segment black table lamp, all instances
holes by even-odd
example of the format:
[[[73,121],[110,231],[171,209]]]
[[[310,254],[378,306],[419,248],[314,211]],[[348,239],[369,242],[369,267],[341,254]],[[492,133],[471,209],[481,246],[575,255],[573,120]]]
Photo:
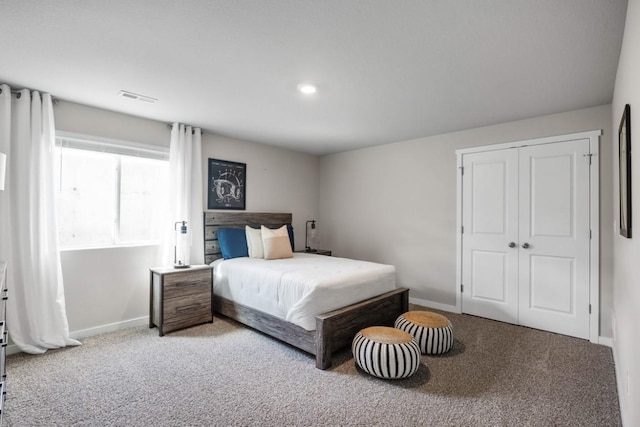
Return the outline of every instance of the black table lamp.
[[[176,234],[176,238],[174,248],[174,268],[179,269],[184,268],[188,268],[191,266],[183,263],[182,259],[178,260],[177,255],[178,240],[178,236]],[[174,235],[177,231],[177,225],[182,224],[180,228],[180,234],[187,234],[187,221],[179,221],[174,223]]]
[[[315,236],[316,231],[316,221],[314,220],[308,220],[310,221],[306,221],[305,230],[305,251],[308,252],[316,252],[317,248],[312,248],[310,245],[308,237],[309,237],[309,229],[313,230],[312,231],[312,237]],[[310,226],[309,228],[309,224],[311,224]],[[313,242],[310,243],[313,244]]]

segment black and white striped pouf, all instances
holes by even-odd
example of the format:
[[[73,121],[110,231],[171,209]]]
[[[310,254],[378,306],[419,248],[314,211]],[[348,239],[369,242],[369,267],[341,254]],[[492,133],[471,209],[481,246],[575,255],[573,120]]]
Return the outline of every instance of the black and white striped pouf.
[[[374,326],[363,329],[356,334],[352,344],[352,351],[357,365],[364,371],[376,377],[388,379],[397,379],[406,378],[412,375],[418,370],[420,363],[420,350],[417,343],[410,334],[395,328],[380,326]]]
[[[444,316],[436,313],[424,311],[411,311],[403,314],[396,319],[395,324],[396,328],[407,332],[413,336],[418,344],[422,353],[433,355],[441,354],[449,351],[453,344],[453,328],[451,322]]]

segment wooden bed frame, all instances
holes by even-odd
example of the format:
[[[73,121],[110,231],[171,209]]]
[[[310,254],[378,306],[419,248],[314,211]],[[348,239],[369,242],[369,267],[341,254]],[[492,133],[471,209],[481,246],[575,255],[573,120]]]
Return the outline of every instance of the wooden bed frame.
[[[408,289],[400,288],[367,300],[316,316],[316,331],[310,331],[266,313],[253,309],[218,296],[214,296],[213,307],[214,311],[316,356],[316,367],[324,370],[331,366],[332,353],[351,344],[353,338],[360,329],[374,325],[392,326],[397,317],[408,310]],[[291,223],[292,217],[291,213],[208,212],[204,212],[205,258],[207,264],[221,257],[216,231],[221,227],[232,227],[243,228],[247,225],[258,228],[262,225],[274,228]]]

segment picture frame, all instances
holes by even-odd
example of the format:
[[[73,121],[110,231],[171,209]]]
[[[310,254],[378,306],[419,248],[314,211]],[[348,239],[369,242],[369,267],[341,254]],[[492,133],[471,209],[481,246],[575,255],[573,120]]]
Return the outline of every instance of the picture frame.
[[[242,163],[218,159],[208,158],[208,209],[212,210],[216,209],[225,210],[246,210],[246,164]]]
[[[623,237],[632,238],[632,211],[631,188],[631,128],[630,105],[626,104],[620,123],[618,132],[619,142],[619,187],[620,209],[619,215],[620,233]]]

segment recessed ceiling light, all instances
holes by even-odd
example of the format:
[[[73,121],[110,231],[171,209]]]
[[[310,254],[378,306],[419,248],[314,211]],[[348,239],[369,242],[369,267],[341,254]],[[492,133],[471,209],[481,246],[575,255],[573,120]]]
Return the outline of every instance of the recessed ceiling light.
[[[317,89],[315,85],[307,83],[303,83],[298,85],[298,90],[303,93],[306,94],[312,94],[316,93]]]

